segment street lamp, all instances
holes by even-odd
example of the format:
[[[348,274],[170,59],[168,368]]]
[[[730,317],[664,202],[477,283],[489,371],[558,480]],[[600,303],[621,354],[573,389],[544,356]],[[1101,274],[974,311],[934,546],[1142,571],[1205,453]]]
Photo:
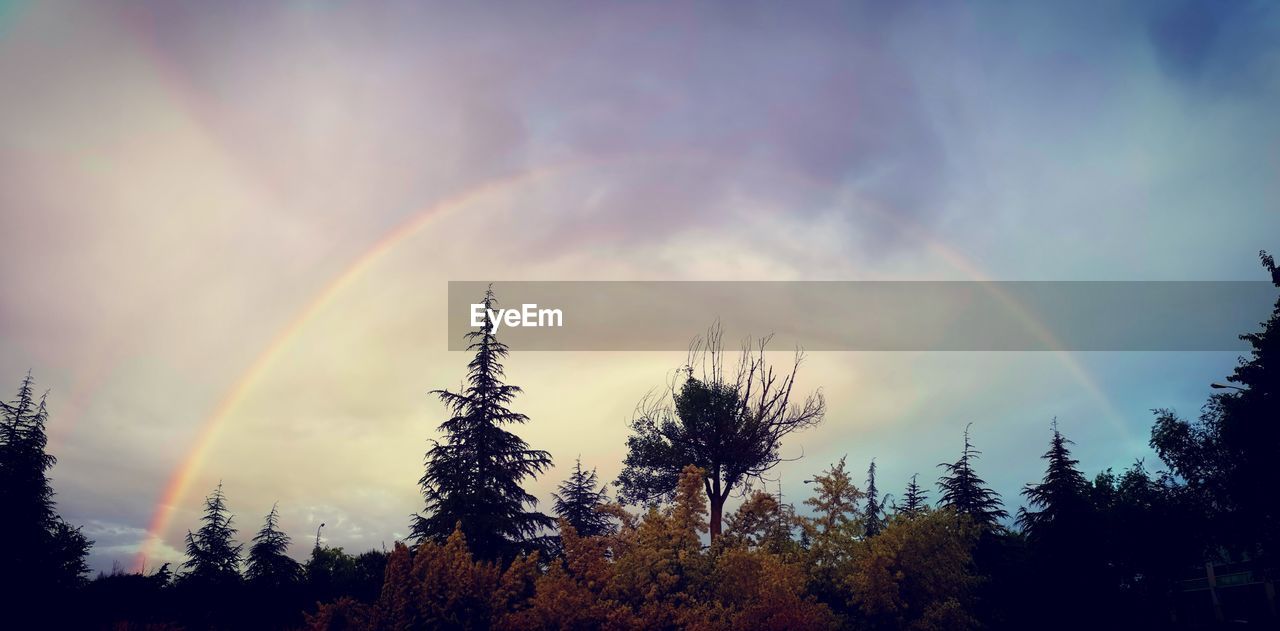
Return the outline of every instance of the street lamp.
[[[1247,389],[1234,386],[1218,383],[1211,383],[1210,387],[1214,389],[1231,389],[1243,392]]]

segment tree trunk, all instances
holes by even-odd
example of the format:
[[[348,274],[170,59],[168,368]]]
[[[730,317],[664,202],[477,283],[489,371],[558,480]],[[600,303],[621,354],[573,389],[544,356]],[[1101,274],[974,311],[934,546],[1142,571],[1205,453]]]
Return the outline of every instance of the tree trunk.
[[[722,514],[726,496],[719,493],[715,493],[709,498],[710,502],[710,534],[712,543],[721,535],[722,527]]]

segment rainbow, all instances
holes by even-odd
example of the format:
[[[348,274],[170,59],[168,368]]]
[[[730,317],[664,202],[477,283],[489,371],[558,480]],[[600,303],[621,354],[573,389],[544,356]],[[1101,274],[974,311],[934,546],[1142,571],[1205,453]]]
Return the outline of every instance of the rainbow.
[[[433,220],[456,211],[501,191],[571,169],[578,164],[597,164],[606,160],[599,159],[528,170],[487,182],[435,203],[412,215],[377,241],[331,281],[286,324],[236,381],[202,423],[190,451],[173,473],[165,486],[149,523],[147,537],[137,557],[136,566],[141,572],[167,533],[178,506],[183,503],[211,448],[234,411],[261,378],[269,371],[276,359],[315,316],[326,308],[345,289],[350,286],[395,248],[422,230]],[[883,208],[872,208],[875,212],[893,220],[911,237],[924,243],[930,251],[967,276],[981,283],[1054,351],[1077,380],[1101,404],[1114,422],[1120,417],[1103,391],[1071,353],[1065,350],[1048,329],[1030,312],[963,255],[932,237],[920,227]]]
[[[169,528],[176,508],[183,502],[196,475],[200,470],[211,447],[215,442],[226,421],[259,379],[266,374],[282,351],[293,341],[311,319],[325,308],[337,296],[398,245],[424,228],[432,220],[467,206],[487,196],[511,187],[533,181],[564,169],[562,166],[536,168],[486,182],[429,206],[411,216],[382,237],[332,280],[283,327],[219,401],[215,408],[202,422],[192,447],[165,485],[148,526],[148,534],[136,560],[137,571],[142,571]]]
[[[420,209],[383,236],[326,285],[277,333],[202,421],[193,444],[164,487],[148,525],[148,533],[136,560],[141,571],[170,527],[177,507],[184,501],[211,448],[235,410],[311,320],[388,253],[426,227],[434,219],[456,211],[497,192],[563,171],[577,164],[603,163],[605,158],[531,169],[486,182]],[[1003,290],[965,256],[931,236],[928,231],[889,210],[871,205],[869,209],[902,228],[903,232],[927,246],[931,252],[962,273],[983,284],[1049,346],[1092,397],[1099,401],[1111,420],[1118,422],[1120,416],[1100,387],[1077,360],[1032,313]],[[180,69],[160,49],[144,12],[124,11],[120,23],[130,30],[152,68],[182,111],[189,117],[194,126],[216,146],[222,145],[212,123],[218,112],[216,104],[208,103]],[[85,402],[105,380],[117,344],[109,344],[98,366],[73,393],[74,415],[79,417]],[[19,0],[0,0],[0,37],[30,5]],[[239,166],[230,149],[222,147],[225,164],[247,183],[255,181],[251,174]],[[782,174],[789,179],[809,188],[822,187],[801,174]],[[270,195],[270,188],[257,183],[256,193]],[[678,161],[696,158],[691,152],[674,156]],[[725,159],[721,156],[701,156],[701,159]],[[671,160],[672,155],[661,155],[660,159]]]

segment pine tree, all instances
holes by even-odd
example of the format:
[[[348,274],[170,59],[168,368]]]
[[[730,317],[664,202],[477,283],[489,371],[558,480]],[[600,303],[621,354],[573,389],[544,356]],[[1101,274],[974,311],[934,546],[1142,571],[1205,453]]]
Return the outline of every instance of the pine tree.
[[[1078,461],[1072,458],[1068,446],[1071,442],[1060,434],[1055,418],[1052,424],[1052,435],[1050,447],[1043,457],[1049,462],[1042,483],[1027,485],[1022,492],[1032,509],[1024,508],[1019,511],[1018,522],[1026,531],[1032,565],[1041,579],[1042,589],[1032,596],[1033,607],[1047,608],[1058,602],[1098,602],[1103,593],[1109,571],[1108,564],[1102,562],[1106,545],[1105,537],[1096,529],[1090,485],[1077,467]],[[1077,607],[1059,613],[1054,623],[1045,627],[1074,629],[1086,627],[1089,616]]]
[[[875,480],[876,466],[874,458],[869,466],[866,487],[866,506],[864,512],[864,536],[873,537],[879,534],[885,528],[885,521],[883,515],[884,509],[880,500]]]
[[[459,392],[433,390],[453,415],[440,426],[445,438],[434,442],[426,454],[426,470],[419,482],[425,498],[425,515],[415,515],[412,530],[415,539],[442,542],[459,526],[472,551],[482,560],[508,559],[539,544],[539,531],[552,527],[555,520],[536,510],[537,499],[522,488],[521,482],[544,471],[552,464],[548,452],[533,449],[503,426],[526,423],[529,417],[510,410],[508,406],[521,388],[503,383],[504,370],[500,361],[508,355],[508,347],[496,339],[492,319],[488,316],[480,329],[466,334],[475,356],[469,364],[466,387]],[[486,315],[497,304],[491,287],[486,291],[483,303]]]
[[[186,552],[188,559],[180,566],[187,570],[184,580],[211,585],[223,585],[239,582],[242,545],[235,543],[234,538],[237,531],[232,525],[233,517],[228,511],[221,482],[205,500],[205,510],[202,519],[203,525],[194,533],[188,531],[186,538]]]
[[[92,542],[86,539],[79,528],[69,525],[57,513],[48,472],[57,460],[46,451],[47,439],[45,428],[48,418],[46,396],[35,398],[33,378],[29,372],[21,383],[13,401],[0,404],[0,515],[0,564],[4,569],[0,585],[0,592],[15,604],[6,616],[15,621],[25,616],[22,608],[33,607],[37,596],[58,598],[54,593],[80,586],[88,569],[84,559]]]
[[[1050,448],[1042,457],[1048,461],[1046,473],[1041,484],[1027,485],[1022,492],[1031,506],[1040,510],[1029,510],[1025,507],[1019,510],[1018,522],[1033,540],[1050,536],[1051,529],[1060,531],[1080,528],[1089,508],[1089,483],[1077,467],[1078,461],[1072,458],[1067,446],[1072,443],[1061,434],[1055,418],[1052,423],[1052,436]]]
[[[278,528],[278,508],[274,504],[262,528],[254,538],[248,554],[246,576],[250,582],[263,587],[272,588],[279,588],[296,584],[302,579],[302,566],[287,554],[291,541],[290,537]]]
[[[583,470],[579,457],[569,478],[558,487],[558,493],[553,493],[555,513],[573,527],[579,536],[598,536],[612,534],[614,530],[612,521],[605,515],[597,511],[597,507],[608,503],[609,499],[606,489],[599,485],[595,468],[588,472]]]
[[[975,525],[988,529],[996,527],[998,520],[1009,517],[998,494],[986,486],[986,482],[977,475],[973,468],[972,463],[981,452],[973,448],[969,439],[969,429],[967,425],[964,434],[964,447],[960,459],[954,463],[943,463],[938,466],[945,469],[945,473],[938,482],[941,493],[939,506],[951,508],[959,514],[969,516]]]
[[[902,504],[896,507],[897,512],[909,518],[914,518],[923,514],[928,510],[927,503],[927,494],[917,482],[918,474],[913,474],[910,483],[907,485]]]

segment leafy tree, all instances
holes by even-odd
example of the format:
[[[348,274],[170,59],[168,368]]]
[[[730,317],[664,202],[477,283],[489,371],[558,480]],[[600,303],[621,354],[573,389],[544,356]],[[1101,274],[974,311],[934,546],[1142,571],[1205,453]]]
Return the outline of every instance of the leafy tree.
[[[691,626],[702,613],[695,606],[707,585],[712,570],[711,559],[703,552],[701,534],[708,532],[707,503],[703,490],[704,472],[690,465],[682,472],[673,503],[662,509],[652,507],[637,526],[631,527],[624,521],[614,552],[616,557],[611,595],[629,606],[640,617],[644,628],[667,628]]]
[[[924,513],[913,519],[897,515],[878,536],[864,540],[857,545],[849,571],[843,578],[842,586],[851,603],[856,606],[857,628],[880,629],[975,629],[980,627],[973,613],[974,592],[981,579],[972,570],[972,557],[979,533],[966,517],[949,514],[949,510]]]
[[[802,355],[798,351],[790,371],[777,373],[764,359],[768,337],[761,340],[755,349],[743,347],[735,371],[725,370],[721,328],[713,326],[704,337],[694,339],[687,362],[662,398],[647,396],[640,404],[631,425],[624,468],[617,481],[622,501],[639,504],[672,500],[684,467],[691,464],[705,471],[704,490],[710,501],[710,531],[713,541],[721,535],[724,503],[733,491],[760,477],[781,461],[779,446],[784,436],[820,423],[825,413],[825,403],[820,390],[794,405],[791,398]]]
[[[555,511],[557,515],[571,525],[579,536],[599,536],[613,532],[613,524],[607,515],[600,512],[598,508],[608,503],[609,499],[605,488],[599,485],[596,470],[584,471],[579,457],[569,478],[558,487],[558,493],[553,493]]]
[[[918,474],[913,474],[911,480],[907,486],[904,495],[902,504],[895,506],[895,511],[909,518],[917,517],[928,511],[927,494],[917,482]]]
[[[813,593],[823,602],[838,610],[846,603],[841,577],[847,575],[858,539],[865,532],[859,509],[863,494],[856,486],[846,468],[846,460],[843,456],[836,464],[809,481],[814,486],[814,494],[803,503],[810,508],[812,515],[798,518],[802,533],[802,539],[808,546],[806,558]]]
[[[1250,355],[1241,358],[1232,375],[1226,379],[1236,386],[1226,386],[1210,397],[1197,422],[1186,421],[1170,410],[1156,410],[1157,418],[1150,441],[1159,456],[1196,496],[1207,514],[1214,515],[1216,543],[1243,553],[1274,560],[1280,556],[1280,494],[1273,492],[1280,484],[1280,423],[1275,422],[1280,416],[1280,298],[1260,331],[1239,336],[1250,344]],[[1272,257],[1261,251],[1260,259],[1275,285],[1280,288],[1280,271]]]
[[[459,525],[472,551],[479,558],[488,560],[513,558],[517,552],[537,546],[539,531],[554,526],[554,519],[535,510],[537,499],[522,488],[521,482],[542,472],[552,464],[548,452],[532,449],[520,438],[503,427],[528,422],[528,417],[507,407],[521,388],[503,383],[502,359],[508,355],[508,347],[496,339],[492,319],[487,316],[482,328],[468,333],[469,347],[476,355],[468,365],[467,386],[459,392],[433,390],[453,415],[439,427],[446,435],[426,452],[426,471],[419,481],[426,501],[425,515],[415,515],[411,533],[419,541],[444,542]],[[497,304],[491,287],[482,300],[487,313]]]
[[[875,482],[876,465],[873,459],[869,467],[866,485],[866,505],[864,511],[864,533],[866,537],[872,537],[877,535],[884,529],[885,523],[883,515],[884,511]]]
[[[369,550],[354,556],[348,553],[341,547],[321,546],[318,539],[304,568],[307,590],[312,601],[333,599],[343,596],[349,596],[365,603],[377,599],[388,559],[388,553],[380,550]]]
[[[793,529],[797,522],[794,509],[790,504],[781,504],[774,496],[762,491],[756,491],[743,502],[735,512],[726,519],[726,529],[724,539],[728,539],[731,545],[740,545],[752,549],[763,550],[773,554],[794,556],[800,549],[793,537]]]
[[[70,526],[57,513],[48,472],[57,460],[46,451],[47,437],[45,430],[48,415],[45,396],[36,399],[33,392],[33,379],[29,372],[21,383],[13,401],[0,404],[0,509],[3,513],[0,523],[0,564],[4,568],[0,592],[14,604],[5,615],[15,622],[23,618],[26,607],[34,608],[38,597],[57,598],[60,593],[83,584],[87,568],[85,558],[91,544],[77,527]]]
[[[938,466],[944,469],[945,473],[938,482],[941,493],[939,506],[950,508],[957,514],[968,516],[976,526],[986,530],[994,529],[998,524],[998,520],[1009,517],[998,494],[986,486],[986,482],[977,475],[973,468],[973,462],[981,452],[973,448],[969,438],[969,429],[967,425],[964,434],[964,446],[960,459],[954,463],[943,463]]]
[[[287,554],[291,541],[290,537],[278,528],[278,507],[274,505],[265,520],[263,527],[253,539],[248,556],[246,576],[251,583],[263,588],[274,589],[295,585],[302,579],[302,566]]]
[[[854,539],[859,533],[859,525],[860,513],[858,505],[864,495],[854,484],[846,468],[846,457],[842,458],[823,473],[806,482],[814,485],[814,494],[803,503],[811,508],[813,515],[801,518],[801,524],[809,538],[816,546],[826,539]]]
[[[1176,483],[1166,474],[1155,477],[1149,475],[1139,461],[1117,476],[1109,469],[1096,476],[1089,497],[1098,521],[1093,545],[1097,547],[1104,566],[1092,580],[1108,584],[1118,598],[1124,598],[1125,606],[1113,608],[1130,619],[1117,617],[1117,626],[1139,629],[1144,621],[1157,620],[1167,613],[1169,588],[1175,580],[1185,578],[1187,569],[1203,563],[1204,517],[1187,495],[1185,486]]]
[[[188,531],[186,538],[186,561],[180,566],[186,570],[184,577],[185,582],[207,585],[227,585],[239,582],[242,545],[235,542],[234,537],[237,532],[233,525],[233,516],[228,510],[221,482],[206,498],[202,526],[194,533]]]

